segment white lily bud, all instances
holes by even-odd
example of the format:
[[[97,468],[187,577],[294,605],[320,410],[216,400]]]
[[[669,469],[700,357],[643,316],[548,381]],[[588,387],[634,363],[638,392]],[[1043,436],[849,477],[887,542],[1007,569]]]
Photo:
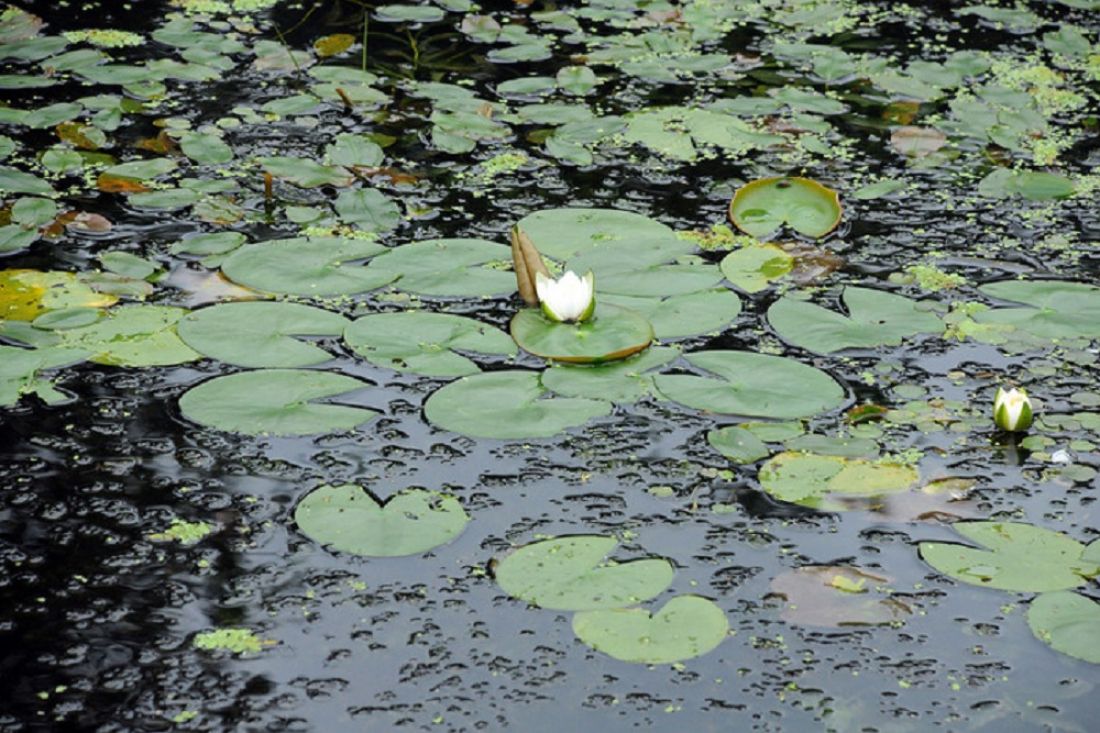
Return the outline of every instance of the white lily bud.
[[[994,422],[1000,429],[1010,432],[1019,432],[1026,431],[1032,423],[1033,415],[1031,403],[1024,389],[1011,389],[1007,391],[999,387],[994,400]]]
[[[594,276],[590,270],[582,279],[572,271],[568,271],[557,280],[537,272],[535,278],[536,291],[543,312],[549,319],[559,322],[580,322],[590,318],[595,308],[594,287]]]

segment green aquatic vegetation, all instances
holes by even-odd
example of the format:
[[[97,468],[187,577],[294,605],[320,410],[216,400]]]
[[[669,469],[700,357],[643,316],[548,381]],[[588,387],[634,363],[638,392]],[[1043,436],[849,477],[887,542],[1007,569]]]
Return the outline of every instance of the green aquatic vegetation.
[[[192,640],[192,645],[197,649],[208,651],[227,651],[238,655],[258,654],[267,646],[272,646],[274,642],[261,638],[252,630],[245,628],[221,628],[198,633]]]
[[[967,279],[962,275],[955,273],[947,273],[933,265],[918,264],[909,266],[901,273],[892,274],[890,280],[903,284],[915,284],[922,290],[929,292],[938,292],[944,290],[953,290],[967,284]]]
[[[174,518],[171,525],[163,531],[147,535],[150,540],[166,542],[173,541],[186,545],[198,543],[214,531],[214,526],[206,522],[201,521],[195,522],[189,522]]]
[[[67,31],[62,34],[67,40],[73,43],[85,42],[103,48],[118,48],[142,45],[146,41],[141,35],[126,31],[111,29],[87,29],[89,30]]]

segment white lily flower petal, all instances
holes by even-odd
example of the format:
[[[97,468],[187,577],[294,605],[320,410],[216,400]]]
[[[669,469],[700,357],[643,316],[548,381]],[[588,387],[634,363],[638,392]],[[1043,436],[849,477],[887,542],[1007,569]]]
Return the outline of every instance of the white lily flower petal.
[[[1006,391],[999,387],[994,402],[994,420],[997,426],[1003,430],[1010,432],[1019,432],[1027,430],[1032,423],[1033,417],[1031,402],[1024,390],[1012,389]]]
[[[567,322],[582,321],[590,316],[594,305],[594,278],[590,272],[583,278],[572,271],[566,271],[558,281],[537,273],[536,278],[536,291],[541,305],[547,316],[553,320]]]

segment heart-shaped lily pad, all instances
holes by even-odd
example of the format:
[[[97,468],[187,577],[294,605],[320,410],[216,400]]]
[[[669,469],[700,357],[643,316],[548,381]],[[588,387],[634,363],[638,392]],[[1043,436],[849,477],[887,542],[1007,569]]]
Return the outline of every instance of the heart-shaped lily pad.
[[[222,264],[222,270],[228,278],[239,284],[266,292],[319,297],[335,295],[363,293],[381,287],[394,279],[394,273],[372,271],[368,268],[349,263],[364,260],[386,251],[385,247],[366,240],[324,237],[320,238],[295,238],[245,245],[231,253]]]
[[[596,365],[555,365],[543,373],[542,384],[556,393],[568,397],[583,397],[621,402],[633,402],[654,391],[652,377],[644,373],[670,362],[680,354],[678,349],[667,347],[657,347],[620,361]]]
[[[807,417],[839,406],[844,402],[845,393],[838,383],[825,372],[793,360],[775,356],[742,352],[716,350],[690,354],[685,357],[692,365],[717,375],[719,379],[689,375],[659,375],[654,379],[660,392],[670,399],[696,409],[716,413],[775,418]]]
[[[531,354],[556,361],[576,363],[596,363],[623,359],[646,348],[654,338],[653,329],[645,318],[636,312],[607,305],[598,304],[593,318],[580,323],[555,322],[547,318],[540,309],[531,308],[522,310],[513,317],[510,328],[512,336],[520,347]]]
[[[846,287],[841,298],[850,313],[848,317],[811,303],[788,297],[781,298],[768,310],[767,317],[770,324],[784,340],[798,347],[821,353],[829,353],[848,348],[871,348],[883,345],[899,345],[905,338],[921,333],[941,333],[945,327],[938,317],[919,303],[888,292],[858,287]]]
[[[921,557],[935,569],[958,580],[984,587],[1023,592],[1042,592],[1064,590],[1084,585],[1089,579],[1100,575],[1100,546],[1087,551],[1086,546],[1061,533],[1020,522],[974,521],[954,523],[953,528],[964,537],[988,549],[981,549],[955,543],[921,542],[919,548]]]
[[[437,492],[414,488],[400,491],[382,505],[359,485],[345,484],[337,486],[321,486],[310,492],[297,506],[293,517],[300,530],[311,539],[333,550],[370,557],[394,557],[420,554],[450,542],[460,535],[469,521],[469,517],[455,497]]]
[[[836,499],[877,496],[908,490],[920,479],[916,469],[908,465],[886,460],[874,461],[798,452],[783,452],[775,456],[762,466],[758,475],[762,488],[770,494],[781,500],[824,510],[838,510],[846,507]]]
[[[378,366],[436,377],[454,377],[477,373],[479,369],[476,364],[455,351],[466,351],[484,354],[511,355],[516,353],[515,345],[510,337],[498,329],[472,319],[450,314],[419,312],[373,314],[360,318],[349,326],[344,334],[347,342],[356,352]]]
[[[611,404],[605,401],[576,398],[546,398],[547,390],[541,385],[538,373],[526,371],[498,371],[464,377],[440,389],[430,396],[424,406],[425,417],[432,423],[447,430],[475,437],[508,439],[513,438],[550,437],[610,412]]]
[[[378,276],[389,275],[391,280],[396,278],[395,286],[398,290],[432,296],[480,296],[485,297],[507,295],[517,289],[514,274],[502,268],[511,260],[511,252],[508,246],[485,240],[456,238],[419,241],[398,246],[371,261],[367,269]]]
[[[321,371],[294,369],[263,369],[213,378],[189,390],[179,400],[181,412],[186,418],[213,428],[254,435],[267,434],[292,436],[320,434],[338,430],[350,430],[377,415],[376,411],[364,408],[314,402],[365,388],[367,384],[353,377]]]
[[[653,241],[678,242],[676,235],[670,227],[636,213],[609,209],[559,208],[535,212],[517,222],[517,227],[529,236],[540,253],[557,260],[565,261],[599,247],[621,243],[632,243]]]
[[[782,598],[783,604],[782,618],[786,622],[833,628],[889,624],[903,619],[913,612],[909,606],[891,597],[891,593],[886,587],[890,578],[874,575],[851,566],[804,566],[783,573],[772,580],[769,596]]]
[[[239,302],[220,304],[194,311],[182,319],[177,327],[180,337],[196,351],[229,364],[248,367],[303,367],[322,363],[331,359],[332,355],[317,346],[298,340],[294,336],[339,336],[349,322],[342,315],[301,304],[282,302]]]
[[[980,323],[1010,325],[1044,339],[1079,337],[1094,339],[1100,338],[1100,287],[1077,282],[1009,280],[985,285],[979,289],[989,297],[1024,304],[1028,307],[1012,308],[999,308],[975,313],[974,320]]]
[[[623,662],[650,664],[666,664],[698,657],[716,648],[725,638],[729,630],[728,620],[724,612],[713,601],[694,595],[673,597],[658,613],[652,615],[644,609],[620,609],[578,612],[573,619],[573,631],[585,644]]]
[[[664,341],[718,332],[734,321],[741,312],[741,302],[737,294],[727,289],[722,288],[689,293],[663,298],[653,298],[606,294],[599,295],[600,302],[636,311],[650,321],[657,339]]]
[[[668,560],[657,558],[642,559],[621,563],[611,563],[603,561],[619,544],[611,537],[584,535],[579,536],[564,536],[540,541],[521,547],[500,561],[494,572],[498,584],[509,595],[545,609],[574,611],[619,608],[633,605],[657,596],[671,583],[675,570]]]
[[[801,234],[816,238],[823,237],[837,227],[841,220],[842,212],[838,193],[812,180],[799,177],[776,177],[757,180],[740,187],[731,201],[729,212],[732,222],[741,230],[759,239],[763,239],[777,231],[784,223]]]
[[[1100,603],[1079,594],[1066,591],[1043,593],[1030,603],[1027,614],[1027,621],[1034,635],[1039,639],[1061,653],[1095,664],[1100,664]]]

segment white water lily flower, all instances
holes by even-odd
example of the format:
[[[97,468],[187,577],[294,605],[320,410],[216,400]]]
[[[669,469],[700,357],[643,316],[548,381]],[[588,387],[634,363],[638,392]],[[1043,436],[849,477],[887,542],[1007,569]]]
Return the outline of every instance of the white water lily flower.
[[[580,322],[590,318],[595,308],[594,287],[594,277],[591,270],[582,278],[572,271],[567,271],[559,279],[555,280],[541,273],[536,273],[536,291],[543,311],[550,320],[561,322]]]
[[[1019,432],[1027,430],[1032,423],[1033,415],[1031,403],[1025,391],[1021,389],[1018,390],[1014,388],[1007,391],[999,387],[994,400],[994,420],[997,426],[1003,430],[1010,432]]]

